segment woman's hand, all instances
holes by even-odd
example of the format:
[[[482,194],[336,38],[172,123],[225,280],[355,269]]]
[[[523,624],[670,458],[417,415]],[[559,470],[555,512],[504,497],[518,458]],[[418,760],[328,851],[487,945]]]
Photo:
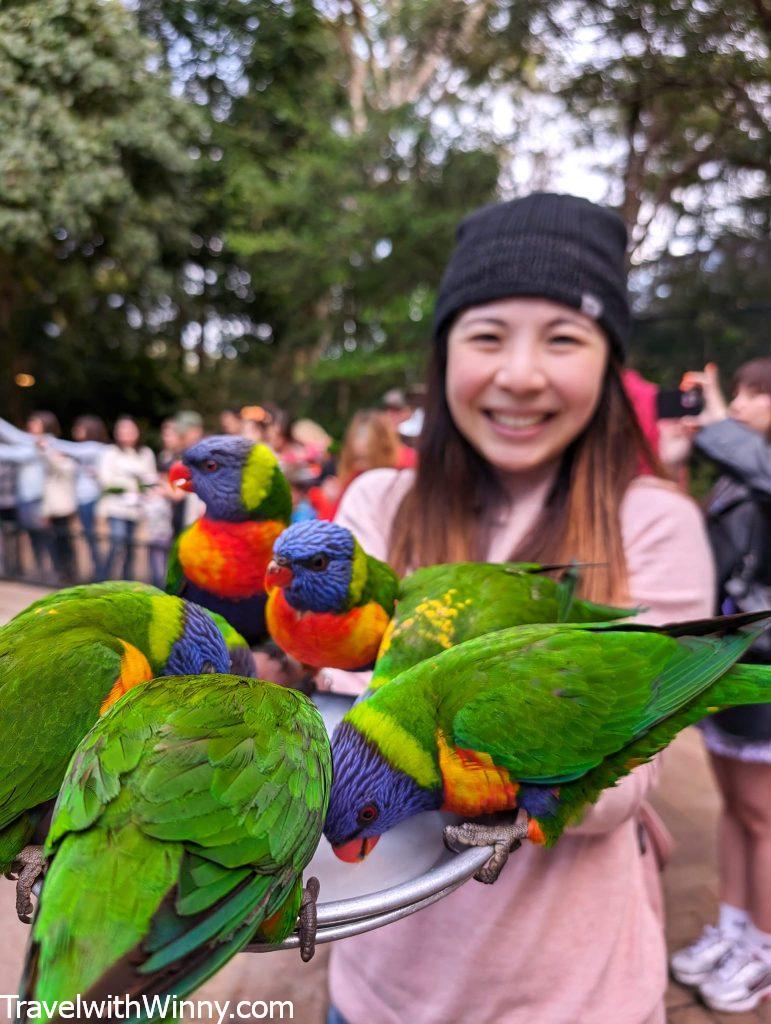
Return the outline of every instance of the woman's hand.
[[[720,388],[718,369],[716,363],[707,363],[702,372],[696,371],[689,371],[684,374],[680,384],[680,390],[687,391],[699,386],[702,390],[704,401],[704,407],[701,413],[695,417],[684,417],[682,421],[689,426],[703,427],[728,418],[728,407]]]
[[[659,438],[658,453],[662,463],[669,472],[675,476],[687,462],[691,454],[693,443],[693,437],[699,426],[688,422],[691,418],[684,419],[664,419],[658,421]]]

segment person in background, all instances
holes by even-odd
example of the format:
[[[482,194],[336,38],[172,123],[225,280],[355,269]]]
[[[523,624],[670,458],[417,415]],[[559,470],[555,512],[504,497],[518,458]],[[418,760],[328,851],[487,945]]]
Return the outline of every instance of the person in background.
[[[335,520],[353,531],[368,554],[389,560],[399,574],[425,565],[479,559],[599,563],[581,579],[581,594],[589,599],[647,606],[638,619],[652,623],[709,616],[713,598],[713,566],[703,523],[697,505],[662,478],[621,384],[621,371],[631,329],[625,277],[626,230],[619,216],[575,196],[538,194],[480,209],[464,220],[438,292],[424,424],[416,470],[367,472],[350,484]],[[432,906],[387,927],[334,943],[330,960],[331,1024],[438,1024],[467,1021],[482,1024],[664,1024],[666,967],[660,886],[645,802],[658,774],[655,763],[640,766],[607,791],[550,851],[524,842],[492,887],[470,882]],[[324,669],[318,684],[337,692],[361,693],[362,675]],[[655,472],[639,474],[645,461]]]
[[[145,529],[144,535],[147,546],[150,581],[153,585],[162,589],[165,585],[168,555],[173,538],[172,512],[178,508],[184,509],[184,504],[173,504],[169,501],[168,492],[173,489],[167,482],[160,479],[158,484],[145,490],[142,496],[143,507],[142,511]]]
[[[316,465],[309,463],[294,463],[285,467],[284,473],[291,490],[293,508],[290,523],[302,522],[319,518],[316,508],[311,500],[309,492],[317,485],[320,474],[320,468]]]
[[[109,438],[104,422],[100,417],[92,415],[82,415],[75,420],[71,431],[73,440],[77,442],[78,470],[75,483],[78,516],[90,556],[91,564],[90,579],[98,579],[102,573],[101,557],[95,521],[96,509],[101,492],[99,480],[99,463],[109,443]]]
[[[111,578],[117,559],[121,559],[118,578],[132,579],[134,574],[134,538],[137,525],[142,516],[142,491],[158,483],[155,456],[149,448],[140,444],[140,432],[136,421],[126,415],[116,421],[113,436],[116,443],[107,447],[99,469],[99,477],[103,492],[98,509],[100,514],[107,518],[109,537],[109,550],[104,566],[104,578]]]
[[[219,417],[220,429],[223,434],[237,436],[242,434],[242,423],[240,410],[228,408],[222,411]]]
[[[160,428],[161,449],[157,457],[157,468],[160,473],[167,473],[173,463],[180,457],[184,450],[184,438],[174,418],[168,417],[162,421]]]
[[[657,385],[646,379],[637,371],[631,368],[626,368],[622,374],[622,383],[631,403],[647,441],[654,453],[659,453],[659,422],[657,416],[657,406],[656,402],[659,389]]]
[[[333,439],[322,426],[314,421],[303,417],[293,422],[290,429],[290,439],[294,448],[300,452],[303,460],[323,465],[328,458],[329,449]]]
[[[172,464],[180,458],[187,447],[199,440],[198,429],[202,430],[202,422],[185,422],[183,413],[165,420],[161,425],[162,449],[157,458],[159,477],[158,489],[169,504],[171,539],[176,538],[184,528],[189,525],[203,513],[204,504],[197,495],[172,486],[168,480],[168,471]],[[164,513],[160,518],[157,530],[158,545],[161,549],[166,542],[167,517]],[[160,512],[160,506],[153,504],[150,509],[155,508]],[[149,531],[154,533],[154,528],[148,524]]]
[[[192,410],[181,410],[172,418],[179,435],[183,451],[195,444],[202,439],[204,435],[203,418],[200,413]]]
[[[187,494],[179,488],[173,487],[168,480],[168,472],[172,464],[179,459],[184,451],[184,438],[174,418],[167,418],[162,422],[160,430],[162,448],[157,457],[157,467],[159,475],[159,486],[170,507],[172,538],[176,537],[185,526],[185,507]]]
[[[0,575],[6,578],[16,578],[20,572],[17,517],[16,512],[16,497],[17,487],[16,482],[17,466],[12,462],[0,460]]]
[[[354,479],[368,470],[380,468],[397,468],[400,442],[397,433],[390,420],[378,410],[361,410],[354,415],[345,433],[338,462],[339,502]]]
[[[42,450],[43,445],[72,458],[87,472],[94,473],[97,464],[107,446],[98,438],[94,440],[75,438],[71,441],[61,439],[58,419],[51,411],[39,411],[31,414],[27,422],[27,431],[21,430],[0,418],[0,441],[5,442],[0,448],[7,460],[17,465],[17,509],[19,526],[28,532],[40,577],[45,574],[45,557],[50,548],[50,535],[41,514],[46,468]],[[79,472],[76,484],[76,496],[84,475]],[[97,417],[86,417],[100,423]]]
[[[289,451],[294,448],[290,431],[291,423],[291,418],[288,412],[271,402],[265,402],[264,407],[267,417],[264,427],[264,441],[273,451],[281,461]]]
[[[77,465],[73,459],[54,448],[45,438],[41,438],[38,444],[44,464],[45,472],[41,514],[50,531],[50,550],[58,585],[72,585],[76,580],[75,560],[72,539],[72,524],[77,506],[76,489]]]
[[[723,711],[701,724],[723,803],[718,829],[719,905],[717,925],[707,925],[694,943],[672,955],[671,968],[677,980],[698,986],[703,999],[713,1008],[724,1013],[751,1011],[766,997],[771,997],[771,703]],[[771,608],[771,357],[763,357],[742,365],[733,379],[731,404],[726,403],[721,392],[716,365],[708,364],[703,371],[685,374],[682,389],[702,388],[705,409],[698,417],[684,418],[683,431],[690,431],[696,448],[724,471],[705,501],[709,533],[718,569],[718,603],[723,613]],[[771,635],[765,634],[742,660],[771,664]],[[688,444],[678,454],[683,461],[688,456]]]
[[[383,414],[396,433],[398,441],[396,469],[414,468],[418,459],[414,448],[403,442],[402,437],[411,435],[402,435],[401,429],[404,424],[411,422],[411,426],[407,430],[413,429],[414,425],[413,417],[417,409],[413,408],[408,401],[404,391],[398,388],[394,388],[385,393],[381,401]]]
[[[16,508],[19,527],[28,534],[38,577],[42,579],[48,575],[48,558],[50,554],[50,536],[42,511],[42,506],[46,468],[38,442],[45,437],[50,440],[59,436],[60,430],[58,420],[52,412],[45,410],[33,412],[27,419],[25,432],[0,418],[0,458],[17,466],[17,499]]]
[[[272,420],[272,416],[262,405],[243,406],[240,412],[241,422],[241,435],[256,443],[266,443],[267,432]]]
[[[417,458],[417,449],[424,424],[425,417],[424,410],[420,407],[416,407],[408,419],[399,424],[398,431],[399,437],[402,443],[414,452]],[[399,467],[404,462],[404,458],[400,458]]]

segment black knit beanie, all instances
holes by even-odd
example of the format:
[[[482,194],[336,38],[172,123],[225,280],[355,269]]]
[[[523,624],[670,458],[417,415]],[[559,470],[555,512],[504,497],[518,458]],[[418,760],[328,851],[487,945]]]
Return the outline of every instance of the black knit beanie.
[[[630,314],[626,290],[625,255],[627,233],[620,216],[579,197],[536,192],[524,198],[483,207],[464,219],[457,230],[455,247],[440,284],[434,316],[435,337],[442,336],[458,313],[471,306],[511,297],[542,297],[576,308],[598,322],[606,330],[615,354],[623,360],[630,331]]]

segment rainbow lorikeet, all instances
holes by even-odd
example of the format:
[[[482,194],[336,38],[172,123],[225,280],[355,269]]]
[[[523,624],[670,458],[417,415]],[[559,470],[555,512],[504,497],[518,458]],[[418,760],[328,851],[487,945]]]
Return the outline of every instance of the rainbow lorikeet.
[[[97,719],[128,690],[159,675],[229,670],[230,660],[223,636],[206,610],[158,591],[149,595],[142,584],[124,583],[120,589],[114,584],[93,584],[47,596],[0,628],[0,871],[18,870],[17,908],[24,919],[30,911],[29,891],[42,866],[38,848],[26,846],[46,811],[46,804],[56,796],[73,750]]]
[[[268,599],[266,618],[272,639],[285,651],[304,664],[314,667],[328,666],[354,670],[372,667],[384,633],[393,613],[399,586],[398,578],[386,564],[366,554],[349,530],[326,521],[315,520],[295,524],[283,532],[276,542],[266,576]]]
[[[544,566],[532,563],[460,563],[422,568],[400,582],[388,565],[365,553],[347,528],[324,521],[294,524],[277,539],[266,579],[269,595],[267,618],[270,635],[285,651],[311,667],[367,668],[378,656],[369,690],[375,690],[410,666],[467,639],[510,626],[536,622],[599,621],[621,618],[638,612],[576,599],[577,570],[571,567]],[[550,578],[547,571],[568,568],[561,581]]]
[[[423,810],[442,809],[469,817],[503,811],[517,811],[519,821],[491,826],[469,823],[447,829],[444,837],[452,846],[495,844],[496,852],[477,876],[483,881],[494,881],[513,844],[525,836],[549,847],[607,786],[666,746],[682,728],[724,707],[771,700],[771,666],[735,664],[762,630],[737,628],[761,617],[756,614],[662,626],[584,624],[534,625],[502,630],[468,641],[418,664],[350,709],[332,736],[334,783],[324,832],[341,859],[362,859],[384,831]]]
[[[54,592],[41,598],[16,615],[14,621],[22,616],[36,613],[40,607],[49,607],[54,604],[58,605],[65,600],[79,600],[85,597],[93,598],[98,596],[122,593],[141,593],[151,596],[164,596],[164,591],[149,584],[133,581],[118,580],[89,584],[82,584]],[[230,656],[230,670],[233,674],[255,677],[254,659],[246,641],[222,616],[210,611],[206,610],[223,636]]]
[[[281,942],[293,929],[300,912],[302,958],[312,956],[318,883],[311,878],[304,892],[301,877],[320,839],[331,779],[329,742],[320,714],[302,694],[258,680],[220,675],[158,679],[128,694],[88,732],[73,756],[56,805],[45,849],[50,858],[27,953],[21,998],[41,1001],[84,1000],[186,995],[215,973],[250,941]],[[87,876],[89,895],[82,890]]]
[[[184,490],[195,492],[206,504],[206,514],[183,531],[174,543],[169,556],[166,585],[167,592],[180,595],[222,615],[251,645],[266,639],[264,613],[265,601],[265,571],[270,560],[274,541],[288,524],[292,508],[291,491],[269,447],[235,436],[213,436],[205,439],[188,449],[169,471],[169,480]]]

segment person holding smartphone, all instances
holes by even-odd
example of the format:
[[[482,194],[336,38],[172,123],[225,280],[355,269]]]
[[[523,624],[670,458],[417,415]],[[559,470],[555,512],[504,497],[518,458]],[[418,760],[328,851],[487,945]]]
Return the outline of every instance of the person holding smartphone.
[[[708,925],[694,943],[672,955],[672,973],[683,983],[697,985],[707,1004],[722,1012],[748,1012],[771,993],[771,736],[771,703],[721,712],[701,726],[723,802],[718,834],[720,907],[717,926]],[[734,378],[730,404],[722,397],[716,365],[708,364],[703,371],[684,374],[682,389],[702,389],[704,409],[697,417],[682,418],[682,436],[692,436],[695,447],[725,470],[706,500],[708,528],[716,561],[719,610],[724,613],[771,608],[771,357],[763,357],[742,365]],[[766,636],[753,646],[745,660],[771,664],[771,641]],[[689,444],[680,453],[687,458]]]

